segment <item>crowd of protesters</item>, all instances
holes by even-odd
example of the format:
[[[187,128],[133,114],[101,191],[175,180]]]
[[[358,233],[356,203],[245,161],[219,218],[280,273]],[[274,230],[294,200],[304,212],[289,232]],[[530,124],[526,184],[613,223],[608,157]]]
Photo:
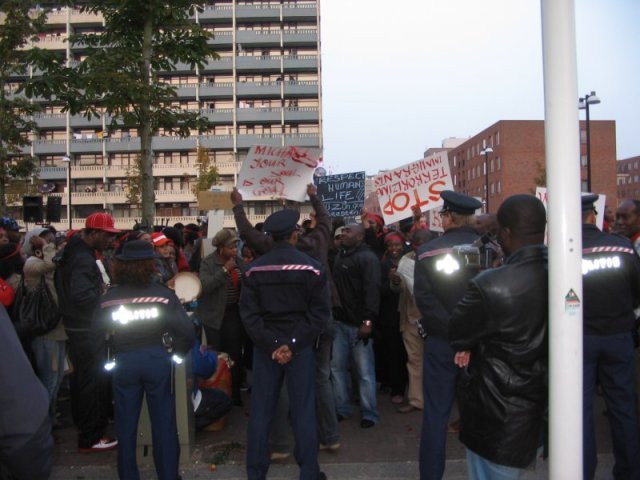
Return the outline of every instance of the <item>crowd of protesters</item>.
[[[305,480],[325,479],[317,463],[317,450],[337,451],[341,448],[340,423],[357,414],[361,429],[374,428],[379,421],[378,398],[393,403],[398,414],[423,411],[422,435],[419,450],[421,480],[443,477],[447,432],[458,431],[467,451],[470,478],[517,478],[535,459],[543,443],[547,405],[547,340],[545,211],[535,197],[520,195],[506,200],[495,215],[475,215],[480,202],[455,192],[444,192],[441,216],[444,233],[432,232],[422,212],[416,208],[411,219],[387,226],[381,217],[364,211],[359,219],[331,219],[312,184],[306,189],[314,212],[302,222],[297,211],[285,209],[254,226],[248,221],[239,190],[231,193],[236,228],[224,228],[206,240],[206,224],[135,228],[124,233],[115,228],[112,216],[98,211],[87,218],[85,228],[64,235],[45,225],[23,234],[14,219],[0,218],[0,298],[4,323],[10,323],[14,298],[21,288],[32,290],[44,281],[56,301],[60,322],[43,335],[14,337],[35,377],[42,383],[28,408],[45,412],[32,418],[33,436],[23,441],[41,450],[40,461],[21,466],[0,450],[0,463],[18,478],[45,478],[52,464],[43,431],[61,427],[57,398],[67,372],[79,452],[99,452],[117,449],[120,478],[136,478],[135,435],[143,388],[154,405],[151,414],[158,454],[154,459],[159,478],[178,479],[175,420],[170,354],[192,354],[200,359],[225,351],[231,362],[231,382],[227,394],[194,392],[194,410],[210,414],[198,424],[208,426],[234,406],[243,406],[243,391],[250,391],[247,471],[249,478],[265,478],[270,462],[294,454]],[[607,208],[603,232],[595,226],[594,195],[583,199],[584,260],[597,266],[585,275],[585,478],[593,478],[596,464],[592,404],[597,383],[604,394],[613,436],[616,478],[640,478],[636,377],[637,320],[634,311],[640,304],[640,202],[624,201],[614,213]],[[172,290],[181,271],[198,274],[203,290],[190,318]],[[484,264],[462,265],[475,250],[491,259]],[[141,316],[171,318],[170,323],[135,322]],[[107,436],[108,419],[115,415],[117,439]],[[457,399],[461,421],[450,422],[451,407]],[[289,446],[288,428],[293,428],[297,448]],[[117,365],[110,373],[103,367],[112,360]],[[216,371],[205,368],[204,378]]]

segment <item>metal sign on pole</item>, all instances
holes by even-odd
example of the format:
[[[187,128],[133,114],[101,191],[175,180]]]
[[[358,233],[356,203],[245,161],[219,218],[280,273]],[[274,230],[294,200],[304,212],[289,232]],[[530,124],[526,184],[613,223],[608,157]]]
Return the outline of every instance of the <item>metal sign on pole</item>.
[[[550,363],[549,388],[549,442],[550,462],[549,471],[551,479],[577,479],[583,477],[582,444],[582,429],[583,355],[582,274],[581,270],[582,248],[580,195],[580,155],[578,110],[576,106],[577,90],[577,69],[574,0],[541,0],[545,106],[545,145],[548,197],[549,293],[549,312],[550,316],[549,335]]]

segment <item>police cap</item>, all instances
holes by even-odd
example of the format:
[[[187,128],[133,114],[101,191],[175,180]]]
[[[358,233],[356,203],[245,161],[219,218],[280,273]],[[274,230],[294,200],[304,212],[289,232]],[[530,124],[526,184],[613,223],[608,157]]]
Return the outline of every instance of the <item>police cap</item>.
[[[271,236],[281,237],[295,230],[300,217],[299,212],[291,209],[285,209],[274,213],[265,220],[263,228],[264,232],[273,235]]]
[[[598,194],[588,194],[590,195],[585,195],[581,197],[581,201],[582,211],[593,210],[595,211],[595,207],[594,203],[598,200],[599,196]]]
[[[441,212],[453,212],[464,215],[473,215],[477,209],[481,208],[482,204],[481,202],[474,198],[460,193],[449,190],[441,191],[441,196],[444,202]]]

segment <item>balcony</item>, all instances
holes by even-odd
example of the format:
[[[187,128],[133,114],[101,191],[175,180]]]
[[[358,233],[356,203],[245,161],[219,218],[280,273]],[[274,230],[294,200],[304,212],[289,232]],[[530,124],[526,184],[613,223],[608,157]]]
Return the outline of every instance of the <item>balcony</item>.
[[[290,107],[286,108],[285,107],[284,116],[285,121],[294,122],[310,122],[317,123],[319,120],[319,109],[316,107]]]
[[[261,122],[272,123],[281,121],[282,109],[280,108],[268,108],[239,108],[237,111],[237,121],[240,122],[250,123],[255,122]]]
[[[220,46],[222,45],[229,46],[233,44],[233,32],[229,31],[222,31],[218,32],[213,32],[214,37],[207,41],[208,45],[213,46]]]
[[[70,152],[74,154],[87,153],[103,153],[103,140],[96,138],[83,138],[81,139],[72,139],[70,146]]]
[[[276,134],[239,134],[237,140],[238,148],[247,149],[254,145],[282,146],[282,135]]]
[[[54,180],[66,180],[66,174],[67,170],[66,167],[39,167],[38,178],[43,181]]]
[[[188,98],[192,99],[196,97],[198,85],[196,84],[184,84],[176,86],[176,91],[178,98],[185,99],[183,98]]]
[[[316,81],[285,81],[283,86],[284,86],[284,96],[309,97],[316,97],[319,95],[318,82]]]
[[[242,163],[240,162],[215,162],[214,165],[216,168],[219,175],[223,176],[236,175],[239,173]]]
[[[41,139],[39,140],[34,140],[32,143],[33,150],[36,155],[42,155],[46,154],[50,155],[61,154],[66,154],[66,140],[45,140]],[[23,151],[29,152],[29,146],[23,148]]]
[[[204,148],[214,150],[226,150],[233,149],[233,135],[204,135],[199,137],[200,145]]]
[[[285,135],[285,146],[293,146],[316,147],[320,147],[320,138],[319,134],[315,133],[304,133],[302,134],[289,134]]]
[[[299,30],[284,30],[283,39],[284,45],[287,46],[298,45],[296,46],[312,45],[312,46],[316,45],[318,41],[318,37],[317,30],[313,29]]]
[[[279,21],[280,17],[280,8],[277,6],[243,5],[236,5],[236,19],[243,21]]]
[[[107,176],[107,173],[113,174],[111,167],[106,167],[102,165],[83,166],[73,165],[71,171],[71,175],[74,180],[78,179],[95,178],[103,178]],[[124,174],[120,176],[127,176]],[[66,171],[66,167],[64,170]]]
[[[167,190],[163,191],[155,190],[155,199],[156,203],[172,203],[193,202],[197,201],[195,196],[191,190]]]
[[[187,176],[196,177],[198,172],[197,164],[193,163],[178,163],[174,164],[153,164],[153,177],[178,177]]]
[[[282,57],[278,56],[239,56],[236,60],[236,66],[238,71],[275,72],[279,72],[281,63]]]
[[[152,141],[152,149],[155,151],[166,151],[189,150],[195,150],[197,147],[196,137],[192,136],[183,138],[174,136],[155,136]]]
[[[204,68],[204,72],[227,72],[232,70],[232,57],[221,57],[223,58],[214,59],[212,58],[208,60]],[[189,66],[185,66],[187,71],[191,71]]]
[[[83,115],[78,114],[71,116],[70,121],[70,126],[73,128],[103,128],[103,118],[99,116],[92,115],[90,119]],[[111,121],[112,117],[110,115],[106,115],[104,119],[104,125],[109,125]]]
[[[282,82],[237,82],[236,87],[237,95],[245,97],[258,97],[262,98],[269,97],[279,97],[282,86]]]
[[[280,45],[281,35],[279,30],[267,30],[263,31],[257,30],[239,30],[236,34],[236,43],[243,45],[244,47],[267,46],[271,46],[276,47]]]
[[[218,6],[210,5],[205,7],[203,11],[198,13],[198,17],[201,21],[204,20],[210,20],[214,21],[231,20],[233,16],[233,7],[230,5],[226,5]]]
[[[233,83],[204,83],[200,85],[200,98],[216,97],[231,98],[233,95]]]
[[[318,67],[318,55],[290,55],[284,57],[284,71],[316,71]]]
[[[125,137],[121,138],[109,138],[107,142],[107,152],[111,153],[132,152],[139,152],[141,148],[140,138],[136,137]]]
[[[283,8],[283,21],[317,21],[317,3],[301,3],[293,2],[291,3],[284,3]]]
[[[62,113],[50,114],[39,113],[34,115],[34,120],[37,124],[39,128],[43,129],[56,128],[66,128],[66,114]]]
[[[201,116],[206,117],[210,124],[233,124],[233,109],[201,109],[200,112]]]

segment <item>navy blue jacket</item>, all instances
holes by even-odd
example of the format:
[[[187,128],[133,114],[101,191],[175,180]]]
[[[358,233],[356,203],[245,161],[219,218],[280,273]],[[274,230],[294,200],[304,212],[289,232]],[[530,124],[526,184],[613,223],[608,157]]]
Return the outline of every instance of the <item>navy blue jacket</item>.
[[[326,273],[320,263],[298,250],[288,243],[277,243],[271,250],[254,261],[246,272],[239,304],[242,321],[247,332],[256,347],[272,352],[286,343],[293,352],[313,344],[315,340],[326,328],[330,312]]]
[[[438,268],[438,261],[443,260],[449,252],[452,247],[472,243],[479,238],[478,233],[470,227],[460,227],[447,230],[442,236],[434,239],[420,246],[416,254],[416,261],[414,269],[414,295],[417,306],[422,316],[421,323],[427,334],[440,337],[447,338],[449,321],[452,311],[465,292],[469,281],[477,274],[478,270],[463,267],[449,274]]]
[[[631,243],[627,238],[602,232],[595,225],[583,224],[583,259],[584,335],[607,335],[632,332],[635,322],[634,310],[640,303],[640,260]]]

